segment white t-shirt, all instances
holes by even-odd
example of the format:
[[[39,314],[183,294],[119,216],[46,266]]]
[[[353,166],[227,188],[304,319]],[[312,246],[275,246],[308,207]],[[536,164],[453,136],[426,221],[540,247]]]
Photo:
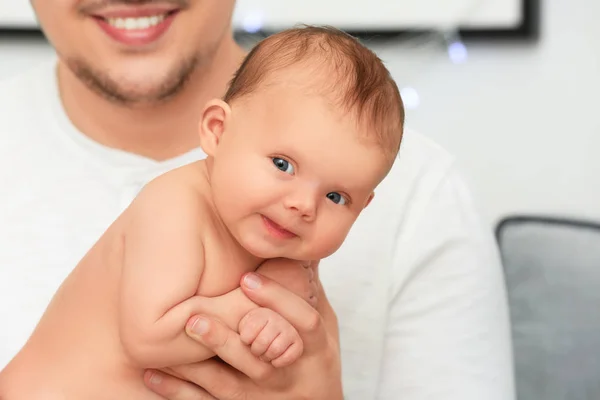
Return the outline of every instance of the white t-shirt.
[[[345,395],[347,400],[448,400],[510,400],[514,398],[510,334],[503,276],[491,233],[482,227],[468,191],[449,154],[424,137],[407,130],[397,164],[378,189],[373,202],[360,217],[342,248],[320,265],[322,281],[339,318]],[[205,156],[199,149],[163,163],[98,145],[76,130],[62,108],[58,93],[54,64],[50,62],[0,85],[0,369],[11,359],[27,339],[59,284],[147,181],[166,171]]]

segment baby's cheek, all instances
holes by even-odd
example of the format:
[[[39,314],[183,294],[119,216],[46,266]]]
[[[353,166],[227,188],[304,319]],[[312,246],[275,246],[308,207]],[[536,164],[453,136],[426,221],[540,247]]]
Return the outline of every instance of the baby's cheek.
[[[337,251],[342,244],[348,232],[346,228],[342,226],[331,226],[326,229],[320,229],[312,242],[308,251],[312,253],[308,259],[313,259],[313,260],[325,258]]]

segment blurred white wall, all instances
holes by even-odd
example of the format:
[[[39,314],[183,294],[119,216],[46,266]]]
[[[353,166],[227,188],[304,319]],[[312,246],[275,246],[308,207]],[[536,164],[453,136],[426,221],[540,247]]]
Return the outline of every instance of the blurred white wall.
[[[418,47],[392,41],[385,44],[373,42],[372,46],[386,62],[401,87],[413,87],[419,95],[419,106],[408,113],[408,125],[431,137],[457,156],[474,192],[486,221],[492,226],[504,215],[515,213],[539,213],[600,219],[600,186],[595,175],[600,169],[600,112],[594,109],[600,105],[600,25],[596,24],[595,16],[600,15],[600,3],[596,0],[548,0],[543,2],[542,33],[540,42],[536,44],[480,42],[468,45],[468,59],[462,64],[453,64],[439,40]],[[42,40],[6,38],[0,35],[0,79],[16,73],[52,55],[52,50]]]
[[[479,43],[468,47],[468,60],[463,64],[455,65],[440,53],[427,63],[403,68],[406,59],[411,57],[410,52],[399,52],[388,46],[379,52],[387,60],[398,82],[417,88],[421,106],[409,114],[408,123],[437,141],[456,155],[469,179],[486,218],[492,224],[507,213],[539,213],[595,219],[600,221],[600,179],[596,174],[600,172],[600,112],[595,108],[600,106],[600,26],[596,23],[600,10],[600,3],[596,0],[548,0],[543,2],[541,41],[535,45]],[[409,83],[402,77],[408,71]]]

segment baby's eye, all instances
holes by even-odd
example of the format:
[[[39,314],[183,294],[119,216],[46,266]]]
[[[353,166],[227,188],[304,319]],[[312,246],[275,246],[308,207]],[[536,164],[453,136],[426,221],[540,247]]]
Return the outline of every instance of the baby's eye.
[[[336,192],[329,192],[326,197],[336,204],[343,205],[347,204],[346,203],[346,201],[345,197],[340,194]]]
[[[294,174],[294,168],[292,164],[286,160],[281,158],[275,157],[272,160],[275,166],[282,171],[292,175]]]

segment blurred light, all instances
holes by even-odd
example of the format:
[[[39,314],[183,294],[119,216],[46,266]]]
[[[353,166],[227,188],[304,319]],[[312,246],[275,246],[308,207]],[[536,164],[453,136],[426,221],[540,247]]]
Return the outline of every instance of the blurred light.
[[[414,88],[410,87],[406,87],[401,90],[401,94],[404,105],[406,109],[416,109],[420,104],[420,98],[418,92]]]
[[[264,21],[263,14],[257,11],[246,14],[244,18],[242,24],[244,30],[249,33],[256,33],[262,30]]]
[[[468,57],[468,53],[466,47],[463,43],[459,41],[455,41],[448,46],[448,54],[451,61],[456,64],[464,63]]]

